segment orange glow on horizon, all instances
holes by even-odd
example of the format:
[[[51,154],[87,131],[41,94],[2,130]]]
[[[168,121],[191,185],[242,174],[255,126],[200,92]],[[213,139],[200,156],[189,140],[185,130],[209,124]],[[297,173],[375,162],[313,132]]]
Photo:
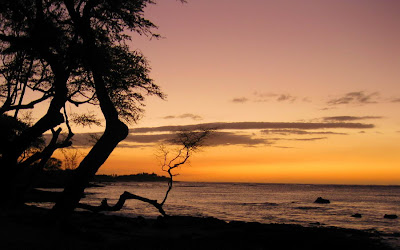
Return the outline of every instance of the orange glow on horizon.
[[[229,182],[291,183],[303,183],[314,184],[318,183],[333,184],[367,184],[400,185],[400,168],[398,167],[399,157],[391,153],[398,148],[392,146],[382,147],[382,151],[378,152],[373,146],[352,148],[351,146],[341,148],[339,144],[336,149],[331,145],[323,147],[315,144],[315,147],[294,149],[285,149],[270,147],[261,147],[257,148],[233,146],[217,147],[208,147],[193,156],[189,165],[185,165],[176,170],[179,175],[175,180],[186,181]],[[156,160],[154,147],[139,149],[118,149],[100,170],[99,174],[132,174],[142,172],[154,172],[161,175],[163,174]]]
[[[180,168],[177,180],[195,181],[301,183],[392,184],[400,185],[400,117],[398,112],[400,103],[400,33],[398,29],[400,25],[400,1],[278,1],[226,1],[203,0],[191,1],[183,5],[178,1],[160,1],[147,9],[145,15],[159,26],[158,32],[166,39],[153,39],[143,36],[134,35],[130,45],[132,50],[138,49],[147,57],[152,68],[151,76],[168,96],[167,100],[151,97],[147,98],[144,117],[136,124],[130,124],[131,128],[187,125],[203,123],[232,122],[350,122],[370,126],[364,129],[297,129],[297,133],[274,132],[264,133],[260,130],[229,130],[226,136],[236,136],[243,140],[207,148],[191,157],[191,164]],[[103,174],[133,174],[141,172],[152,172],[162,174],[155,158],[155,146],[141,137],[142,141],[123,142],[133,147],[116,149],[98,173]],[[100,120],[102,116],[96,106],[80,106],[79,112],[96,111]],[[102,131],[105,127],[87,128],[76,128],[76,133],[83,132]],[[67,110],[75,112],[73,105],[68,105]],[[156,131],[141,135],[159,135]],[[258,139],[268,143],[253,143]],[[336,116],[336,120],[325,119]]]

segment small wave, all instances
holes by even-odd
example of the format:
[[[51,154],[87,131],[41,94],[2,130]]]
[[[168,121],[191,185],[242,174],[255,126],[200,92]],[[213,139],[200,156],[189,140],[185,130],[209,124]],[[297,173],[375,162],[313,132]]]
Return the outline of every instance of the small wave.
[[[200,186],[196,185],[181,185],[178,187],[183,187],[187,188],[186,187],[192,188],[196,188],[205,187],[201,185],[202,186],[198,185]]]
[[[264,202],[266,203],[261,203],[261,205],[270,206],[276,206],[280,205],[276,203]]]
[[[276,218],[276,216],[268,215],[267,216],[263,216],[262,219],[265,220],[275,220]]]
[[[243,203],[240,205],[247,206],[277,206],[280,204],[268,202],[263,202],[265,203]]]
[[[307,206],[302,206],[300,207],[296,207],[296,209],[305,210],[312,210],[321,209],[321,207],[317,207]]]
[[[399,195],[397,194],[378,194],[374,196],[378,197],[396,197]]]

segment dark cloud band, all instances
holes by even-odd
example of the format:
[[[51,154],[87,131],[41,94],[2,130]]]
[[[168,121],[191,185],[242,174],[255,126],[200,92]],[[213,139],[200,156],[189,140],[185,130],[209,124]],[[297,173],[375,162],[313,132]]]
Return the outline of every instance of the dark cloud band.
[[[336,121],[339,122],[344,122],[360,120],[375,119],[381,119],[384,117],[378,116],[334,116],[330,117],[322,117],[323,121],[328,122]]]
[[[330,105],[352,104],[356,104],[360,105],[363,104],[367,104],[378,103],[379,92],[375,92],[368,94],[363,91],[359,91],[357,92],[350,92],[341,97],[332,99],[327,102]]]
[[[277,138],[267,138],[267,134],[290,135],[336,135],[338,134],[345,135],[345,133],[341,133],[323,130],[326,129],[367,129],[374,128],[373,124],[337,122],[314,123],[310,122],[296,122],[292,123],[284,122],[243,122],[221,123],[206,123],[190,125],[174,126],[148,127],[131,129],[129,135],[119,147],[142,147],[151,146],[155,143],[170,143],[176,131],[210,129],[215,130],[212,137],[207,142],[207,146],[234,145],[249,146],[270,145],[282,140],[312,141],[326,139],[326,137],[300,138],[299,139]],[[93,143],[93,138],[101,137],[101,133],[78,133],[73,138],[73,145],[77,147],[90,147]],[[257,134],[252,132],[243,132],[246,130],[258,130]]]
[[[130,130],[131,133],[137,133],[160,132],[174,132],[184,130],[208,129],[223,130],[230,130],[228,129],[236,130],[259,129],[331,129],[335,128],[358,129],[365,129],[374,128],[374,124],[354,123],[338,122],[328,123],[330,122],[320,123],[294,122],[295,123],[281,122],[237,122],[235,123],[206,123],[190,125],[174,126],[147,127],[141,128],[135,128]]]

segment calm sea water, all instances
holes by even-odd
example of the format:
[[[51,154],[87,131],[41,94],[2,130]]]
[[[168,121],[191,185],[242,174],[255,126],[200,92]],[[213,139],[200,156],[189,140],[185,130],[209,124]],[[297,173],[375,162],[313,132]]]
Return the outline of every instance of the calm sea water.
[[[400,219],[383,219],[384,214],[396,214],[400,216],[400,186],[362,186],[338,185],[266,184],[225,183],[202,183],[180,182],[175,184],[165,205],[165,209],[168,214],[175,215],[210,216],[228,221],[237,220],[267,223],[275,223],[298,224],[309,226],[317,222],[322,225],[367,230],[376,230],[387,233],[400,233]],[[162,200],[168,183],[144,183],[128,182],[126,183],[111,183],[101,188],[90,188],[86,190],[88,194],[81,202],[99,205],[103,198],[108,198],[109,204],[113,205],[122,193],[126,191],[152,199]],[[149,204],[129,199],[122,211],[112,213],[127,216],[134,216],[155,217],[159,215],[158,211]],[[315,204],[314,200],[319,196],[330,200],[331,204]],[[355,213],[362,213],[362,218],[354,218],[350,216]]]

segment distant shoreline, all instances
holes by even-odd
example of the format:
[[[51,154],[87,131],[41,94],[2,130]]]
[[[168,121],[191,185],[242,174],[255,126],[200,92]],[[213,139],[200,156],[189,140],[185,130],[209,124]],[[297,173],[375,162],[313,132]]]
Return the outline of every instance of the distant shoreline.
[[[101,184],[103,182],[115,182],[119,181],[124,182],[166,182],[170,179],[166,176],[158,175],[154,173],[144,173],[131,174],[127,175],[118,175],[110,174],[112,175],[100,174],[96,175],[92,181],[92,183],[97,183]],[[55,171],[44,171],[39,177],[37,183],[37,187],[43,188],[64,187],[66,183],[72,174],[73,170],[59,170]],[[174,180],[174,182],[206,183],[225,184],[238,184],[261,185],[305,185],[328,186],[342,186],[355,187],[359,186],[363,187],[367,186],[374,187],[400,187],[400,183],[399,185],[392,184],[388,185],[380,184],[336,184],[294,183],[276,183],[248,182],[216,181],[178,181]]]
[[[165,176],[160,176],[154,173],[137,173],[139,174],[125,175],[95,175],[91,182],[91,186],[97,186],[103,183],[118,182],[165,182],[169,181],[169,178]],[[57,170],[55,171],[44,171],[39,175],[35,184],[35,188],[64,188],[69,180],[73,175],[73,170]]]
[[[186,181],[188,180],[182,181],[175,181],[174,179],[174,182],[179,182],[198,183],[202,183],[223,184],[239,184],[260,185],[305,185],[326,186],[343,186],[358,187],[356,186],[364,187],[368,186],[373,187],[399,187],[400,189],[400,183],[399,185],[389,184],[391,185],[377,184],[332,184],[316,183],[318,184],[312,183],[280,183],[264,182],[266,183],[260,182],[238,182],[226,181],[228,182],[220,181]]]
[[[164,176],[160,176],[154,173],[148,174],[150,173],[144,173],[143,171],[143,173],[127,175],[95,175],[93,182],[130,182],[128,181],[137,182],[165,182],[170,180],[168,177]]]

